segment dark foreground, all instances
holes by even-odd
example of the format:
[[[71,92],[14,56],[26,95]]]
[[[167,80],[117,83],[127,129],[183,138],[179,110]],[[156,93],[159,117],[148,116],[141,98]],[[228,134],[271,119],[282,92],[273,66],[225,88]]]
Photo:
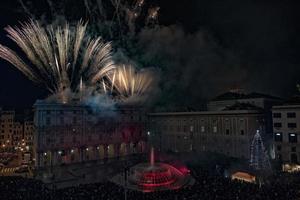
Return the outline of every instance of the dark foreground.
[[[151,200],[155,199],[166,200],[172,200],[176,199],[180,200],[219,199],[225,200],[238,199],[244,200],[251,199],[274,200],[287,199],[291,200],[295,199],[299,199],[300,195],[299,191],[300,187],[300,173],[294,174],[278,174],[269,178],[267,182],[260,187],[258,184],[253,184],[230,180],[219,175],[198,168],[191,171],[197,182],[192,186],[175,191],[168,191],[153,193],[144,193],[132,191],[127,191],[128,199],[136,199]],[[28,200],[43,199],[41,200],[64,199],[81,200],[94,199],[117,200],[124,199],[124,190],[110,182],[97,183],[55,190],[50,190],[41,182],[31,179],[26,179],[19,177],[0,177],[0,197],[7,200],[12,199]]]

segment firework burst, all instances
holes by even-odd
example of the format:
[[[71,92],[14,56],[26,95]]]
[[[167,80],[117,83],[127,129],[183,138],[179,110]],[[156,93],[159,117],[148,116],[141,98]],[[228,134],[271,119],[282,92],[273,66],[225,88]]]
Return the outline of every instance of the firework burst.
[[[141,99],[149,94],[152,88],[154,81],[154,77],[152,71],[144,69],[139,71],[136,70],[132,65],[128,64],[126,65],[124,64],[117,67],[108,74],[107,76],[109,80],[109,87],[106,85],[103,86],[106,88],[106,93],[109,89],[111,93],[115,92],[120,100],[125,101],[129,99],[134,99],[136,100]]]
[[[101,81],[104,75],[114,68],[114,64],[112,58],[112,48],[110,43],[105,43],[100,37],[96,38],[89,37],[86,32],[87,24],[81,21],[78,22],[74,31],[67,23],[62,27],[56,27],[50,26],[46,28],[40,26],[37,21],[30,20],[30,22],[22,23],[20,28],[8,26],[5,30],[8,32],[8,37],[14,41],[21,49],[27,58],[23,59],[14,51],[7,47],[0,44],[0,57],[9,62],[24,74],[31,80],[39,84],[43,84],[53,94],[59,93],[68,88],[72,91],[77,90],[82,83],[89,86]]]

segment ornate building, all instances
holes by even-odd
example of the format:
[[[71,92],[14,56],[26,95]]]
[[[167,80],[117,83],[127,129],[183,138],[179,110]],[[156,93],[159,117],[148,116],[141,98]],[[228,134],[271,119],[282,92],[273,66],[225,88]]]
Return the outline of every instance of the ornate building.
[[[274,106],[272,112],[273,110],[273,129],[274,137],[273,135],[276,159],[284,164],[288,163],[291,164],[300,164],[300,142],[299,138],[300,128],[300,96],[295,96],[283,104],[279,106]]]
[[[140,108],[128,106],[117,106],[112,110],[93,111],[90,107],[74,103],[69,104],[53,103],[48,103],[45,101],[37,101],[34,106],[35,110],[34,123],[35,127],[34,142],[34,147],[36,155],[36,167],[40,167],[49,166],[94,160],[104,159],[145,152],[147,136],[145,129],[146,116],[144,110]]]
[[[281,99],[264,94],[254,93],[246,94],[238,92],[226,92],[209,101],[207,105],[208,111],[190,112],[175,112],[149,113],[149,122],[151,138],[154,144],[163,151],[168,151],[181,152],[194,151],[198,152],[205,151],[220,153],[232,157],[249,159],[251,142],[257,130],[260,130],[264,139],[271,140],[272,135],[271,133],[272,129],[271,106],[281,101]]]
[[[228,156],[240,158],[250,158],[250,145],[256,130],[263,129],[262,124],[263,114],[256,110],[230,110],[228,111],[214,111],[192,112],[160,113],[154,113],[150,114],[151,128],[151,137],[154,137],[153,142],[163,151],[185,152],[192,151],[198,152],[205,151],[220,153]]]

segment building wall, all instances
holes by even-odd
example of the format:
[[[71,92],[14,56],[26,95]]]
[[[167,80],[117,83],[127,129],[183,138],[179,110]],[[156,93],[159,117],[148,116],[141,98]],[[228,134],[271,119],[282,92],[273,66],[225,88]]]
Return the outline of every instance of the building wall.
[[[149,115],[151,138],[154,145],[164,151],[186,152],[190,151],[194,151],[198,152],[205,151],[215,152],[238,158],[250,158],[250,144],[257,129],[264,129],[261,124],[263,115],[256,111],[219,111],[217,112],[199,112],[177,113],[153,113]]]
[[[0,137],[0,141],[2,150],[6,150],[11,149],[14,147],[13,144],[14,123],[15,112],[13,111],[3,111],[1,112],[0,123],[0,131],[1,129]]]
[[[130,107],[125,107],[112,111],[106,111],[94,112],[85,106],[77,105],[51,104],[40,101],[35,104],[35,116],[34,123],[35,127],[34,142],[34,147],[36,154],[36,166],[39,167],[57,165],[64,163],[69,163],[82,162],[90,160],[96,160],[122,156],[135,153],[141,153],[145,152],[146,144],[145,121],[146,118],[141,109]]]
[[[19,122],[14,122],[13,128],[13,132],[11,137],[12,139],[12,143],[13,147],[16,147],[22,145],[21,143],[23,143],[24,134],[23,129],[23,123]]]
[[[273,134],[275,154],[278,161],[281,161],[285,163],[299,163],[300,159],[300,140],[299,136],[300,130],[300,105],[286,105],[282,106],[277,106],[273,107]]]
[[[23,163],[21,162],[24,161],[24,155],[26,154],[27,161],[32,160],[33,158],[33,121],[27,120],[26,119],[24,123],[24,118],[28,116],[20,113],[19,115],[13,110],[7,111],[1,110],[0,115],[0,152],[12,152],[17,154],[19,163]]]
[[[220,111],[224,109],[229,106],[231,106],[238,102],[241,103],[248,103],[256,106],[261,108],[265,108],[266,104],[266,99],[264,98],[250,98],[248,99],[234,99],[218,101],[210,101],[207,105],[208,111]]]

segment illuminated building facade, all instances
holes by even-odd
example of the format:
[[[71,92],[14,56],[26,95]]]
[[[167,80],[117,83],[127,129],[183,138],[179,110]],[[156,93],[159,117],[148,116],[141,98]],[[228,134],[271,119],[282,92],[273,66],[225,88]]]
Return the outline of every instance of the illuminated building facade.
[[[272,111],[273,113],[273,134],[275,154],[277,160],[283,162],[281,163],[286,163],[299,164],[300,160],[300,140],[299,136],[300,130],[300,97],[295,97],[282,105],[278,106],[274,106]]]
[[[0,131],[1,129],[0,139],[1,147],[3,151],[12,150],[14,146],[13,147],[14,142],[13,141],[14,125],[15,115],[15,111],[2,111],[1,114],[1,119],[0,124],[1,122]]]
[[[15,110],[1,110],[0,117],[1,121],[0,126],[0,148],[1,152],[11,152],[18,153],[19,157],[19,162],[21,163],[23,159],[25,154],[29,155],[30,160],[32,159],[33,151],[33,129],[34,131],[33,121],[28,118],[32,112],[26,110],[21,112],[20,111],[16,112]]]
[[[93,111],[90,107],[74,103],[67,104],[55,103],[48,103],[44,101],[37,101],[34,106],[35,110],[34,123],[35,127],[34,144],[36,163],[36,167],[44,167],[65,164],[112,158],[145,152],[147,136],[145,130],[146,115],[142,109],[136,107],[126,106],[119,106],[112,110]]]

